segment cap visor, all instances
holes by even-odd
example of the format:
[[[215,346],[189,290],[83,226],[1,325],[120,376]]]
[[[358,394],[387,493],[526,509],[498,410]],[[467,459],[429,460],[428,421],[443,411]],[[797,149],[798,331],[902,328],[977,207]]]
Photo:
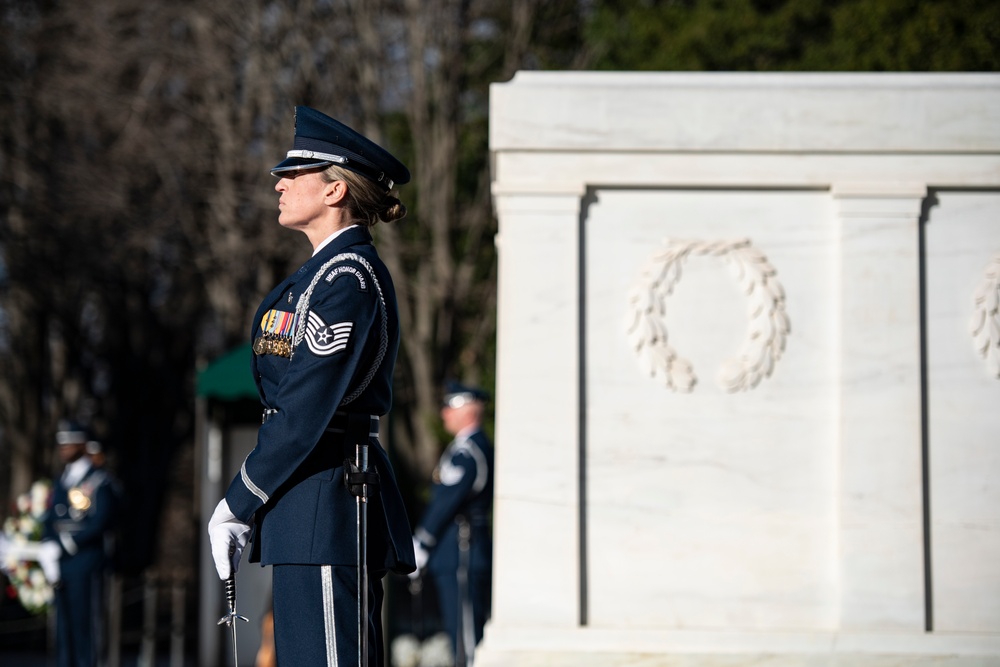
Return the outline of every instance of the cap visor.
[[[333,163],[327,160],[321,160],[310,158],[304,158],[292,157],[286,159],[271,169],[270,173],[275,176],[290,172],[310,169],[325,168]]]

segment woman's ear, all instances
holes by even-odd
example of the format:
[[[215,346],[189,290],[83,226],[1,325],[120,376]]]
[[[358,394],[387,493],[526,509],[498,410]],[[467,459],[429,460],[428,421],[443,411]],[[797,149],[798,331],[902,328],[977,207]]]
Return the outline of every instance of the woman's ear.
[[[346,198],[348,190],[348,186],[346,182],[341,180],[335,180],[326,184],[324,191],[324,203],[330,206],[334,206],[340,203]]]

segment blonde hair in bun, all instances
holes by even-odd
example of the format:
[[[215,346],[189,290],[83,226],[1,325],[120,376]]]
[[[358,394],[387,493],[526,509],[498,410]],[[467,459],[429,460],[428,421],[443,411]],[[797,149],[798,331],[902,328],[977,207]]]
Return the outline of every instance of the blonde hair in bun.
[[[353,222],[368,227],[373,227],[380,222],[388,223],[404,218],[407,212],[406,208],[398,198],[371,179],[336,165],[331,165],[320,174],[324,182],[343,181],[349,186],[346,206],[351,215]]]

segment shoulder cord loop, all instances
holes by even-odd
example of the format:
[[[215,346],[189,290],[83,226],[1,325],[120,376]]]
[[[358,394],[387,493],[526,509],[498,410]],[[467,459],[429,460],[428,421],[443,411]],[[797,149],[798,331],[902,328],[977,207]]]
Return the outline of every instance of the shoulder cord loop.
[[[313,277],[307,289],[300,295],[296,307],[296,315],[297,327],[293,339],[291,354],[294,356],[294,352],[304,337],[310,299],[315,287],[329,268],[334,264],[347,260],[355,261],[364,267],[369,274],[378,294],[380,318],[381,322],[379,347],[373,364],[361,384],[342,400],[340,405],[346,405],[354,400],[367,388],[381,364],[388,348],[387,311],[384,295],[373,268],[367,260],[355,253],[341,253],[324,263]]]

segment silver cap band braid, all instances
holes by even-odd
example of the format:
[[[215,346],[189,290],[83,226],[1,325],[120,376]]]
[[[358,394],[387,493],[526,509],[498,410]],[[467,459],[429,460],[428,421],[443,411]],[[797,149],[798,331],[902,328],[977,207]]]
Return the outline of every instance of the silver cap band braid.
[[[289,150],[286,154],[286,158],[293,158],[316,159],[328,161],[343,165],[348,164],[349,158],[345,156],[330,153],[318,152],[309,150],[295,149]],[[394,185],[394,181],[386,176],[384,172],[379,172],[378,176],[373,175],[376,170],[364,167],[365,174],[377,182],[385,186],[387,190],[391,190]],[[361,168],[361,164],[356,159],[353,164],[360,165],[355,168]]]
[[[347,164],[348,158],[344,156],[334,154],[304,150],[289,150],[285,157],[292,158],[319,159],[334,162],[340,164]]]

